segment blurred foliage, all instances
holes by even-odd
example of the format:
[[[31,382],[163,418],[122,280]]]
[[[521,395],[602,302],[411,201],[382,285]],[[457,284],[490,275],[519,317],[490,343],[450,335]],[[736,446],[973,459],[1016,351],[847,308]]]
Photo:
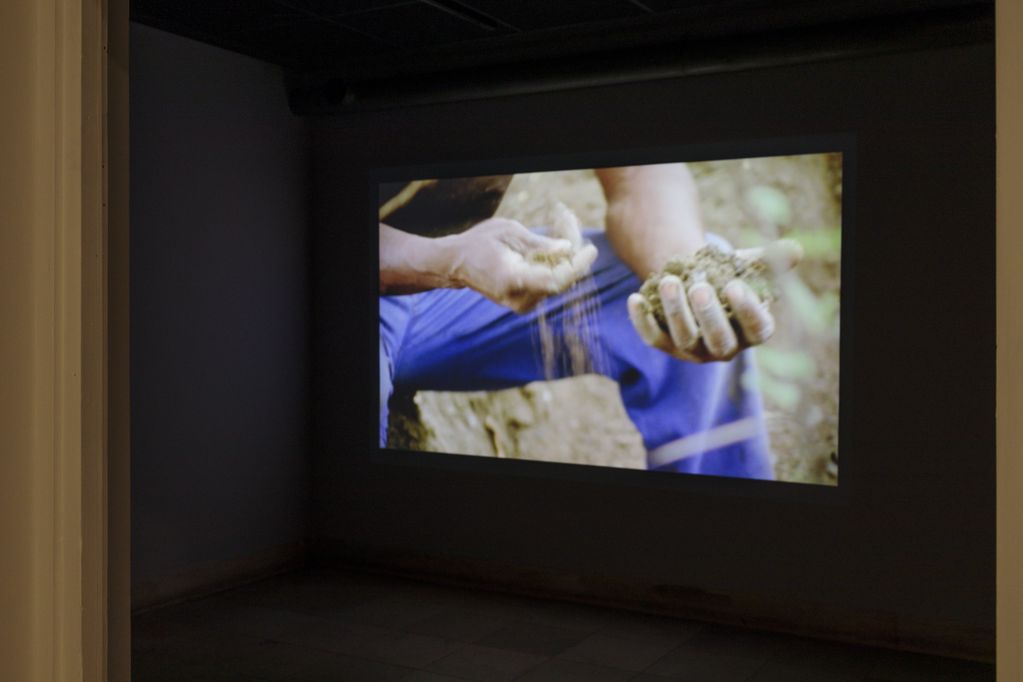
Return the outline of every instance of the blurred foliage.
[[[838,262],[841,251],[841,228],[834,227],[814,230],[801,229],[781,230],[779,235],[798,241],[804,249],[804,258],[809,260],[818,259],[834,262]],[[739,240],[739,247],[744,248],[762,246],[771,241],[771,237],[758,230],[750,228],[741,229]]]
[[[797,241],[803,246],[805,259],[823,259],[833,261],[838,261],[841,250],[841,228],[834,227],[815,230],[790,230],[783,235]]]
[[[776,381],[769,379],[763,382],[764,390],[769,392],[778,406],[789,411],[794,411],[798,406],[802,397],[802,392],[799,386],[792,383]]]
[[[736,185],[745,188],[741,193],[742,205],[733,234],[738,248],[760,247],[780,238],[794,239],[803,246],[804,258],[797,268],[778,277],[776,283],[780,301],[773,307],[779,327],[776,339],[754,349],[758,370],[742,377],[745,388],[759,390],[770,410],[786,415],[785,423],[807,435],[782,441],[794,451],[786,453],[791,459],[803,446],[818,450],[833,449],[837,394],[828,396],[837,389],[837,349],[840,309],[841,226],[833,221],[840,220],[841,159],[828,159],[828,164],[799,181],[792,177],[772,176],[757,168],[758,162],[743,163],[731,176]],[[825,183],[830,189],[835,213],[830,214],[825,210],[827,198]],[[830,428],[831,437],[808,436]],[[832,463],[829,476],[838,477]],[[821,184],[815,185],[808,178],[816,178]],[[823,420],[829,414],[834,414],[826,424]]]
[[[779,286],[782,292],[782,296],[787,300],[797,318],[808,331],[815,335],[823,335],[834,327],[838,310],[838,295],[832,292],[827,292],[817,295],[796,275],[790,274],[779,278]]]
[[[766,372],[781,377],[787,377],[793,379],[809,379],[814,375],[815,371],[813,360],[807,353],[776,348],[766,345],[758,348],[758,365]]]
[[[747,195],[747,200],[753,211],[762,221],[779,225],[785,225],[790,221],[792,214],[790,203],[785,194],[776,188],[766,185],[757,185],[750,189]]]
[[[747,390],[759,390],[764,397],[778,407],[787,411],[794,411],[798,406],[802,397],[802,392],[798,384],[776,378],[771,373],[762,370],[759,374],[747,374],[743,376],[743,387]],[[758,358],[762,355],[758,351]]]

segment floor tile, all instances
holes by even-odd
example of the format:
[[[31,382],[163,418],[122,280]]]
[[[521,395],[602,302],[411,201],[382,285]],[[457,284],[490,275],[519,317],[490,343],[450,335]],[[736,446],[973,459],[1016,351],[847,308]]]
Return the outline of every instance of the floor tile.
[[[510,621],[523,621],[572,631],[581,636],[591,634],[607,624],[608,611],[569,603],[521,597],[512,597],[506,596],[503,600],[490,603],[488,611],[491,615]]]
[[[422,635],[405,633],[378,639],[357,654],[365,657],[415,668],[424,668],[458,650],[462,643],[446,639]]]
[[[414,623],[404,628],[407,632],[433,636],[471,643],[483,638],[507,626],[508,621],[477,612],[463,609],[447,609],[441,612]]]
[[[866,678],[872,681],[886,682],[991,682],[995,680],[994,667],[987,664],[907,653],[895,652],[881,652]]]
[[[293,644],[312,647],[340,654],[355,656],[415,668],[422,668],[458,649],[463,644],[453,640],[364,625],[348,625],[325,619],[312,619],[301,629],[290,631],[280,636],[280,640]]]
[[[578,630],[528,621],[518,621],[480,639],[478,643],[486,646],[545,656],[557,655],[581,642],[587,636]]]
[[[460,678],[427,671],[417,670],[407,677],[402,678],[402,682],[465,682],[464,678]]]
[[[620,637],[603,634],[597,632],[560,654],[561,658],[635,672],[642,671],[680,644],[676,638],[651,635],[644,637]]]
[[[860,682],[874,666],[876,659],[876,650],[868,648],[803,639],[795,639],[783,645],[782,649],[759,670],[750,682],[817,682]]]
[[[624,682],[633,678],[633,673],[623,670],[604,667],[586,663],[560,659],[552,659],[530,670],[520,677],[516,678],[516,682]]]
[[[131,668],[131,681],[136,682],[180,682],[192,680],[200,680],[204,682],[237,682],[238,678],[237,674],[228,670],[213,671],[206,661],[182,661],[166,658],[155,658],[134,656]]]
[[[325,653],[317,653],[312,655],[305,668],[298,671],[288,672],[280,676],[266,679],[284,682],[336,682],[350,680],[354,682],[404,682],[409,679],[410,669],[386,663],[349,656]]]
[[[443,606],[421,596],[405,595],[392,595],[377,598],[341,611],[337,615],[338,619],[349,623],[372,625],[389,628],[401,629],[443,612]]]
[[[470,644],[428,666],[430,671],[479,682],[507,682],[515,679],[548,659],[543,656],[478,645]]]
[[[615,612],[612,617],[608,617],[608,622],[596,632],[616,637],[654,637],[673,638],[677,644],[692,638],[707,627],[703,624],[688,620],[622,612]]]
[[[645,672],[690,682],[747,682],[766,662],[755,658],[733,656],[723,653],[708,651],[684,643],[656,661]]]
[[[231,675],[238,680],[263,680],[286,679],[299,676],[314,669],[321,658],[334,656],[332,654],[269,640],[251,640],[244,645],[236,646],[219,654],[208,655],[201,659],[195,659],[192,663],[196,664],[203,663],[203,677],[182,679],[204,679],[207,675],[219,679]]]
[[[162,656],[176,660],[188,660],[194,658],[204,658],[248,644],[254,639],[262,639],[227,631],[193,626],[157,632],[133,632],[131,645],[133,656],[140,657]]]
[[[825,666],[804,667],[804,666],[779,663],[775,664],[767,663],[749,678],[749,682],[863,682],[864,678],[863,674],[850,671],[839,667],[830,669]]]
[[[717,655],[760,661],[765,661],[783,651],[785,645],[791,641],[790,637],[762,633],[735,628],[728,628],[717,626],[710,626],[685,641],[681,646]]]

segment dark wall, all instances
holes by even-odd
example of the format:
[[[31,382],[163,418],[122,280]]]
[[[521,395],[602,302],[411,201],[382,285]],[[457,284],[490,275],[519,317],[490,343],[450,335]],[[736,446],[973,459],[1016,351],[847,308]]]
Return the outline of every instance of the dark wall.
[[[464,559],[578,575],[602,576],[677,589],[793,604],[793,620],[808,605],[889,623],[894,630],[911,621],[994,632],[994,204],[993,55],[989,46],[975,46],[752,71],[317,119],[313,131],[316,213],[314,309],[316,483],[313,533],[322,552],[354,556],[378,551]],[[430,455],[436,466],[417,466],[374,455],[377,415],[375,228],[367,174],[372,167],[837,133],[856,134],[851,254],[843,289],[842,480],[838,491],[819,489],[820,495],[786,484],[731,485],[711,478],[663,488],[598,477],[577,478],[560,465],[486,461],[464,467]]]
[[[308,137],[306,124],[289,113],[282,74],[279,68],[135,24],[131,31],[131,221],[132,567],[136,593],[152,597],[189,584],[301,544],[305,535],[308,492],[308,300]]]

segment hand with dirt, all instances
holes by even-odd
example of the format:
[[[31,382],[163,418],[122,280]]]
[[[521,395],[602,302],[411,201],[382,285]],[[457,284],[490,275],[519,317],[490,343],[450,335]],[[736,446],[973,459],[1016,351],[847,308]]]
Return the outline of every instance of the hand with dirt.
[[[709,278],[699,267],[685,266],[686,270],[685,281],[676,274],[665,271],[656,276],[655,289],[648,296],[638,292],[628,298],[628,312],[633,325],[646,343],[677,358],[698,363],[730,360],[742,349],[763,343],[773,334],[775,323],[765,300],[751,286],[749,280],[734,273],[724,277]],[[780,240],[764,247],[741,250],[729,255],[726,259],[742,268],[776,275],[794,267],[802,257],[802,247],[792,240]]]
[[[522,314],[533,308],[545,298],[562,292],[587,274],[597,255],[596,247],[566,234],[564,238],[550,238],[532,232],[516,221],[500,218],[492,218],[476,225],[463,233],[446,238],[450,240],[454,259],[450,271],[456,286],[466,286],[477,291],[489,299]]]

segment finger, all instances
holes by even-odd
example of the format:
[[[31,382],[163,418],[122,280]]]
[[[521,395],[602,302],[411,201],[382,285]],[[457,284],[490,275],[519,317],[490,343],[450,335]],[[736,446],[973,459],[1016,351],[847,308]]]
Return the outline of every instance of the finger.
[[[738,348],[738,341],[729,321],[713,287],[705,282],[697,282],[690,287],[688,294],[690,303],[708,353],[714,358],[723,359],[731,356]]]
[[[687,350],[693,349],[699,341],[699,329],[688,302],[686,298],[681,280],[676,275],[666,275],[660,282],[658,288],[671,340],[678,349]]]
[[[598,254],[596,246],[591,243],[587,243],[573,255],[571,262],[572,268],[577,278],[580,278],[588,273]]]
[[[511,283],[511,289],[516,295],[527,294],[545,296],[559,293],[562,289],[555,274],[556,269],[548,266],[523,264]]]
[[[654,319],[650,311],[649,305],[645,298],[640,293],[632,293],[627,300],[627,306],[630,319],[634,327],[642,339],[647,345],[667,351],[671,346],[670,340],[664,333]]]
[[[570,259],[562,261],[553,267],[552,272],[555,284],[559,291],[563,291],[584,277],[589,271],[589,267],[596,258],[596,246],[588,244]]]
[[[515,241],[513,247],[524,253],[536,251],[553,254],[570,254],[573,250],[572,244],[568,239],[552,238],[534,233],[515,222],[516,228],[512,229],[510,235]]]
[[[562,260],[553,267],[552,271],[552,275],[559,292],[569,288],[578,278],[569,260]]]
[[[574,249],[578,249],[582,244],[582,238],[581,231],[578,219],[575,213],[568,208],[565,204],[558,202],[553,209],[553,215],[551,233],[552,237],[565,239],[569,241]]]
[[[562,260],[553,267],[553,276],[559,291],[563,291],[588,274],[590,266],[596,258],[597,252],[595,245],[589,244],[572,256],[570,260]]]
[[[752,289],[744,281],[736,279],[726,285],[724,293],[741,330],[743,338],[748,345],[758,345],[768,340],[774,332],[774,320],[767,308]]]
[[[747,260],[758,260],[764,263],[770,271],[776,274],[788,271],[795,267],[803,258],[803,249],[800,243],[791,239],[781,239],[761,247],[740,250],[736,252],[736,256]]]

